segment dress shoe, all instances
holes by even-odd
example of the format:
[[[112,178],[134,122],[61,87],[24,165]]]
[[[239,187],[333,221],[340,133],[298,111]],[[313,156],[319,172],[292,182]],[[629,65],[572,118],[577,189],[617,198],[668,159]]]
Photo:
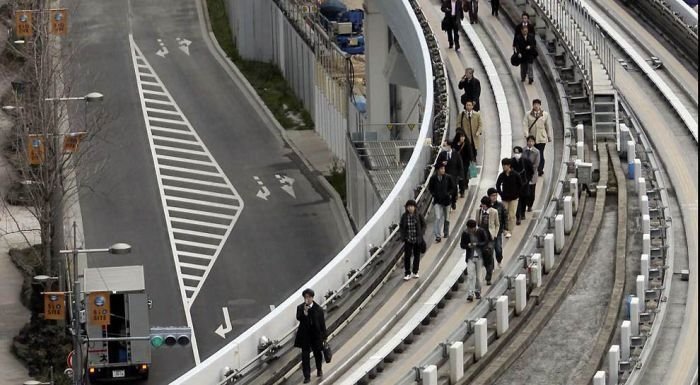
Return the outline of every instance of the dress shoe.
[[[482,299],[481,298],[481,296],[480,292],[476,292],[475,294],[475,298],[478,300]]]
[[[311,379],[310,381],[310,378],[304,378],[303,383],[310,383]]]

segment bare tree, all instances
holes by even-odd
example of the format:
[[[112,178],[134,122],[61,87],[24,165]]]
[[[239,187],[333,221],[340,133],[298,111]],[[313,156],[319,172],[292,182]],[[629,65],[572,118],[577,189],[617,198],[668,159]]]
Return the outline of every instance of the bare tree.
[[[76,199],[80,185],[75,171],[81,170],[81,181],[87,180],[86,176],[93,175],[100,167],[100,158],[91,151],[91,142],[95,140],[107,119],[104,111],[96,101],[102,99],[97,95],[76,95],[72,94],[77,79],[68,69],[68,64],[76,55],[77,47],[61,46],[61,39],[51,33],[50,11],[44,8],[44,1],[32,1],[31,5],[33,34],[23,38],[23,43],[17,44],[17,36],[11,36],[6,48],[23,63],[13,75],[12,91],[1,100],[14,118],[9,155],[17,171],[21,187],[17,187],[24,197],[29,210],[39,223],[40,231],[42,258],[46,274],[53,275],[58,271],[58,251],[63,244],[61,237],[63,225],[64,206]],[[20,9],[27,9],[27,2],[23,1]],[[15,9],[20,6],[17,2]]]

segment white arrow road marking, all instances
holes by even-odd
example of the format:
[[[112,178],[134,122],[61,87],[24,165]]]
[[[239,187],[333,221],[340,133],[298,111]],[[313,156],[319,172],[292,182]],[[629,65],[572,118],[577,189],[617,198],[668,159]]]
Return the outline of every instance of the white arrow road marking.
[[[291,196],[296,199],[296,196],[294,190],[292,186],[295,180],[292,178],[288,176],[284,176],[277,174],[274,176],[279,180],[280,184],[282,184],[281,188]]]
[[[283,185],[281,188],[291,196],[296,199],[296,196],[293,187],[289,185]]]
[[[271,195],[271,194],[268,188],[264,186],[258,191],[258,192],[256,196],[267,201],[269,196]]]
[[[165,57],[169,52],[166,46],[165,45],[162,41],[162,39],[157,39],[158,42],[161,48],[156,52],[156,55],[161,56],[159,57],[165,58]]]
[[[153,159],[160,194],[187,323],[189,327],[193,327],[190,309],[244,208],[243,200],[166,88],[135,42],[133,36],[129,35],[133,64],[147,133]],[[201,363],[194,332],[191,341],[196,365]],[[160,46],[167,51],[163,43],[159,41]]]
[[[231,324],[229,312],[227,307],[222,307],[223,314],[224,318],[224,324],[218,326],[218,327],[215,331],[215,333],[219,335],[220,337],[225,339],[226,334],[232,331],[232,324]]]
[[[189,50],[189,46],[192,42],[186,39],[177,37],[176,40],[178,42],[179,46],[180,49],[189,56],[190,55]]]

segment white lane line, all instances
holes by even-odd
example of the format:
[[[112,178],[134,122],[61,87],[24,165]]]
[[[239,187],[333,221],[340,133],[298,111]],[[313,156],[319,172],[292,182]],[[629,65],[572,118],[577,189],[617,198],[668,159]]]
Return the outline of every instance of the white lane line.
[[[223,239],[223,236],[212,233],[209,233],[191,230],[187,230],[178,228],[174,228],[172,232],[176,233],[196,236],[204,238],[220,239],[218,240]]]
[[[175,161],[180,162],[184,162],[183,158],[166,155],[156,154],[159,159]],[[213,166],[210,162],[206,161],[201,161],[189,159],[187,159],[186,162],[189,163],[202,165],[207,166]]]
[[[170,240],[172,255],[175,263],[182,301],[188,326],[193,328],[191,307],[213,267],[238,219],[244,207],[243,200],[177,104],[141,51],[130,33],[129,38],[133,66],[142,109],[161,198],[162,205]],[[221,217],[229,222],[223,235],[218,232],[210,234],[210,238],[219,240],[216,245],[177,240],[172,218],[179,215],[190,214],[197,215],[197,219],[203,222],[211,217],[213,224],[221,225]],[[216,186],[229,193],[228,198],[235,202],[235,205],[221,205],[203,200],[166,197],[164,184],[166,180],[179,181],[207,186]],[[207,159],[211,164],[207,165],[218,172],[212,173],[163,165],[156,150],[162,150],[186,154],[195,154],[202,159]],[[161,126],[156,123],[167,123],[171,125],[184,126],[183,131],[195,139],[191,142],[186,140],[188,148],[172,139],[155,135],[151,125]],[[197,258],[206,263],[200,278],[182,273],[183,262],[179,259],[185,257]],[[178,201],[200,205],[204,204],[215,207],[224,207],[231,210],[231,215],[169,206],[169,202]],[[196,365],[201,362],[194,328],[192,330],[191,342]],[[162,175],[162,171],[184,170],[190,177],[181,178]],[[178,250],[183,246],[192,246],[198,248],[214,250],[210,255],[204,252],[184,251]],[[152,103],[171,106],[173,111],[162,112],[150,107],[145,103]],[[178,116],[179,120],[158,118],[150,115],[155,113],[165,113]],[[223,183],[208,182],[205,177],[212,175],[220,178]],[[196,287],[185,283],[185,279],[189,280],[193,279],[197,282]],[[166,141],[172,145],[156,145],[155,140]],[[163,101],[156,101],[146,95],[156,95]],[[181,162],[187,164],[188,159],[184,157]]]
[[[213,192],[206,191],[186,188],[174,186],[164,186],[165,190],[177,191],[195,194],[201,195],[205,195],[214,197],[218,197],[222,198],[231,199],[230,195]]]
[[[177,201],[185,203],[189,203],[199,205],[203,205],[207,206],[223,208],[228,209],[238,209],[238,205],[225,204],[207,201],[180,197],[174,196],[166,195],[165,199],[169,201]]]
[[[175,138],[159,135],[154,134],[152,135],[154,140],[165,141],[169,141],[169,142],[185,144],[192,145],[190,144],[195,144],[198,142],[195,140],[187,140]]]
[[[151,129],[154,130],[182,135],[189,135],[188,131],[186,130],[169,128],[153,126],[152,125]]]
[[[191,263],[181,262],[179,263],[180,267],[201,270],[206,270],[207,266],[205,265],[193,264]]]
[[[179,112],[171,110],[168,110],[153,108],[148,107],[146,108],[147,112],[159,113],[164,114],[179,115]]]
[[[200,221],[183,218],[172,217],[171,220],[173,222],[184,223],[188,224],[201,226],[206,227],[216,228],[221,229],[225,229],[229,227],[226,225],[219,224]]]

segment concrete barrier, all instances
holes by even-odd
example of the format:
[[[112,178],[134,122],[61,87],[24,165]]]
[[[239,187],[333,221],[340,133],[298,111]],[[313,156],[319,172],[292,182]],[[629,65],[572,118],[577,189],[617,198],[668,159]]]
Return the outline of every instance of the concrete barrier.
[[[555,251],[558,255],[563,249],[565,241],[564,221],[564,217],[561,213],[555,216],[555,230],[554,234],[555,238]]]
[[[422,370],[422,385],[437,385],[437,378],[438,380],[437,371],[437,367],[434,365],[429,365]]]
[[[617,385],[618,383],[619,370],[620,352],[620,345],[612,345],[608,352],[608,377],[610,385]]]
[[[542,274],[541,255],[538,253],[532,255],[531,260],[530,269],[531,283],[535,288],[539,288],[542,284]]]
[[[526,280],[526,276],[523,274],[519,274],[515,279],[515,314],[520,315],[523,311],[527,303]]]
[[[496,336],[499,337],[503,335],[507,331],[509,327],[509,323],[508,304],[509,300],[507,296],[503,295],[498,297],[496,301]]]
[[[488,350],[487,318],[481,318],[474,323],[474,340],[475,346],[474,355],[475,361],[477,361],[484,357]]]
[[[554,234],[549,233],[544,236],[544,262],[545,268],[547,272],[552,271],[554,267],[555,258],[554,243]]]
[[[641,273],[644,277],[645,285],[645,289],[648,288],[649,284],[649,270],[650,264],[649,255],[647,254],[642,254],[640,258]]]
[[[573,225],[573,217],[572,196],[566,196],[563,203],[564,209],[564,231],[567,235],[571,232]]]
[[[606,378],[605,374],[607,374],[603,371],[597,371],[593,378],[593,385],[606,385]]]
[[[464,356],[463,341],[458,341],[449,346],[449,365],[450,383],[454,384],[458,381],[461,380],[464,374]]]
[[[629,362],[630,358],[631,340],[632,333],[631,326],[631,322],[628,320],[624,320],[621,325],[621,341],[620,343],[621,361]]]

